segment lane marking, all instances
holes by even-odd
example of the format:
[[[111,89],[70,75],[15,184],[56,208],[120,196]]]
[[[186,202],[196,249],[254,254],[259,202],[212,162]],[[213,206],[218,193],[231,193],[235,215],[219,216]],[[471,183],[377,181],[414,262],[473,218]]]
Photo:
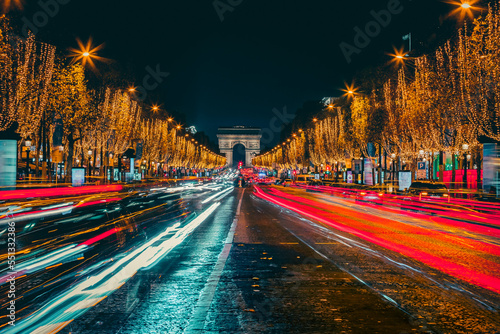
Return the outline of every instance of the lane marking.
[[[243,189],[243,191],[240,197],[239,203],[237,209],[236,214],[237,218],[240,214],[242,201],[243,195],[246,189]]]
[[[218,258],[217,262],[202,292],[194,309],[192,317],[184,333],[195,333],[202,332],[204,329],[209,310],[213,300],[218,284],[232,247],[235,233],[240,213],[243,196],[246,189],[244,189],[240,197],[235,217],[226,238],[224,247]]]

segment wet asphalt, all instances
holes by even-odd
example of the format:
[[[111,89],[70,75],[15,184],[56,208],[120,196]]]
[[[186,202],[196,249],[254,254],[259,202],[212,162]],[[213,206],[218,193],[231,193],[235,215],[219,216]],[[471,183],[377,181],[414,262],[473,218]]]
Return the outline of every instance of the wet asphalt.
[[[215,212],[184,242],[152,269],[139,272],[118,290],[60,331],[60,333],[491,333],[500,332],[500,321],[496,308],[487,306],[498,302],[498,296],[487,296],[489,305],[482,307],[471,299],[471,295],[449,290],[439,282],[439,273],[420,266],[419,271],[410,271],[394,265],[394,261],[417,266],[411,260],[386,252],[389,262],[359,246],[359,241],[346,234],[342,237],[351,238],[356,242],[350,244],[338,239],[337,232],[255,197],[250,188],[236,188],[232,194],[224,198]]]

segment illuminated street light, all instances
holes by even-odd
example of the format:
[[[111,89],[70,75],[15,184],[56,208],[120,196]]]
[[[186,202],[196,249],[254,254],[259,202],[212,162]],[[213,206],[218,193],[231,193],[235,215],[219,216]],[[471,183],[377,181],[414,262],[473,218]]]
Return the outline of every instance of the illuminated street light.
[[[459,16],[460,20],[463,20],[467,15],[470,19],[474,19],[474,15],[473,11],[476,11],[481,9],[482,8],[478,7],[474,5],[480,0],[449,0],[451,1],[447,1],[447,3],[457,6],[457,8],[450,13],[450,16]]]
[[[388,53],[386,54],[392,57],[392,58],[390,62],[393,63],[398,63],[403,64],[404,67],[406,65],[404,60],[410,59],[408,53],[404,50],[404,46],[400,49],[393,47],[394,51],[393,53]]]
[[[105,62],[109,61],[105,58],[97,56],[96,53],[104,47],[104,43],[96,47],[93,47],[92,42],[92,37],[88,40],[85,46],[82,41],[77,38],[77,41],[79,49],[69,48],[70,54],[68,55],[74,59],[70,62],[73,64],[81,60],[84,67],[86,66],[87,62],[90,66],[91,70],[96,71],[98,70],[96,68],[93,60]]]
[[[313,122],[317,122],[319,120],[317,118],[313,118]]]
[[[341,90],[347,93],[343,95],[346,96],[351,97],[355,95],[357,91],[357,88],[354,87],[354,84],[348,85],[346,82],[345,86],[346,88]]]

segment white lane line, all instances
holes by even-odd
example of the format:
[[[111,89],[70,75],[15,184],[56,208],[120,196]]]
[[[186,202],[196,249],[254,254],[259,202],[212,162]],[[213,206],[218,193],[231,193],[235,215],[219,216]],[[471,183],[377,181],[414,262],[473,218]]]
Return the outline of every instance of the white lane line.
[[[183,333],[197,333],[203,331],[208,313],[218,285],[221,276],[231,249],[234,237],[235,230],[237,225],[241,207],[243,195],[244,195],[245,189],[244,189],[240,197],[236,214],[227,236],[224,247],[218,258],[217,262],[206,284],[194,309],[192,317],[188,326]]]
[[[239,203],[237,209],[236,216],[239,216],[240,214],[241,207],[243,195],[246,189],[243,189],[242,195],[241,195]]]

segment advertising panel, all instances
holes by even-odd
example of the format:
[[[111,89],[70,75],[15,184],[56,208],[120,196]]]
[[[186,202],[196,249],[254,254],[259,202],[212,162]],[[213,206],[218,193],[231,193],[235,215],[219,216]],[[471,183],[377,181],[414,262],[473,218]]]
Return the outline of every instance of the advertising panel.
[[[0,187],[7,187],[16,185],[17,159],[17,140],[0,140]]]
[[[83,168],[73,168],[72,171],[72,186],[76,187],[79,186],[83,186],[85,182],[85,169]]]

